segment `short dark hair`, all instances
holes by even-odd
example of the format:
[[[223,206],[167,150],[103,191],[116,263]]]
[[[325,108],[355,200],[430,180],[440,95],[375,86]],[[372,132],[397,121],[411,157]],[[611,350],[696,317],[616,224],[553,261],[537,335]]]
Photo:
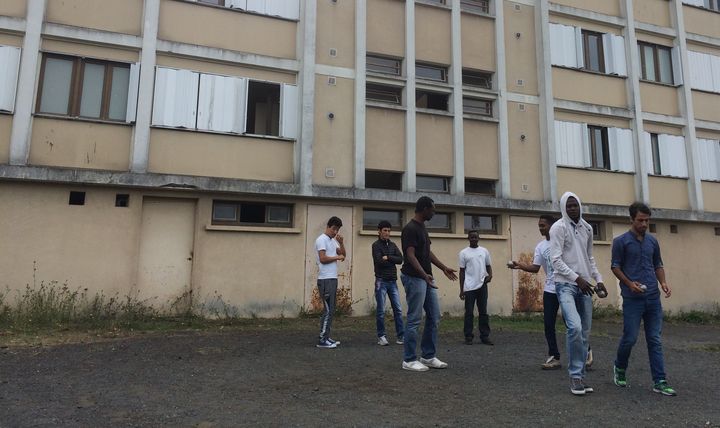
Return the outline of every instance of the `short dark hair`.
[[[638,212],[641,212],[648,215],[649,216],[651,216],[651,211],[649,207],[645,204],[641,202],[635,202],[629,206],[629,211],[630,217],[634,220]]]
[[[480,234],[478,230],[474,229],[470,230],[467,233],[468,237],[471,234],[478,234],[478,235]]]
[[[343,224],[341,219],[340,218],[336,216],[332,216],[328,221],[327,223],[327,227],[331,227],[336,226],[339,228],[342,227]]]
[[[418,213],[423,211],[427,208],[430,208],[434,206],[434,200],[427,196],[423,196],[418,199],[416,203],[415,212]]]
[[[392,228],[392,226],[390,222],[386,220],[383,220],[378,223],[378,230],[380,230],[384,228]]]
[[[549,226],[553,225],[556,220],[557,219],[553,216],[548,214],[542,214],[544,215],[540,215],[538,219],[543,220],[548,223]]]

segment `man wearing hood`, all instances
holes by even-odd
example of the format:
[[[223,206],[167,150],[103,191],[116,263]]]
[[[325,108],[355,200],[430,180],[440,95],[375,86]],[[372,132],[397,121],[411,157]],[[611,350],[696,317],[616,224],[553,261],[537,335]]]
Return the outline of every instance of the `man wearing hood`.
[[[607,294],[592,254],[593,240],[593,229],[582,217],[582,208],[580,199],[573,192],[565,192],[560,199],[562,218],[553,224],[550,231],[550,256],[553,268],[557,295],[567,330],[566,340],[568,360],[568,371],[570,376],[571,394],[582,395],[593,392],[593,388],[585,382],[586,363],[588,350],[588,342],[592,319],[592,295],[594,291],[589,281],[596,280],[598,289]]]

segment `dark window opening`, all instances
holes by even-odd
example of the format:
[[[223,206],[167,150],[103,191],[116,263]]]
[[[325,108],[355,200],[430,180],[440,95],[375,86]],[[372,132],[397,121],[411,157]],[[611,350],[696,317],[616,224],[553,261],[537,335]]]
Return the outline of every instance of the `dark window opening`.
[[[653,167],[653,175],[661,175],[662,173],[660,158],[658,134],[651,133],[651,147]]]
[[[473,86],[478,87],[486,89],[492,89],[492,72],[477,71],[466,69],[462,69],[462,85]]]
[[[463,112],[469,114],[474,114],[483,116],[492,117],[493,115],[493,100],[487,100],[471,98],[463,97]]]
[[[402,190],[402,180],[403,174],[396,172],[365,170],[365,187],[370,188],[394,190]]]
[[[591,156],[591,167],[596,168],[610,170],[609,146],[608,141],[608,132],[607,127],[592,126],[588,126]]]
[[[657,227],[658,226],[654,223],[650,223],[649,226],[649,231],[652,233],[656,233]]]
[[[593,230],[593,241],[605,241],[605,223],[602,221],[598,221],[588,220],[588,222],[591,226]]]
[[[416,90],[416,107],[419,108],[439,110],[448,111],[448,106],[449,94],[438,93],[421,90]]]
[[[482,195],[495,196],[495,180],[488,180],[465,178],[465,194],[475,194]]]
[[[392,230],[401,230],[403,225],[403,211],[398,210],[363,209],[363,230],[377,230],[377,227],[380,221],[385,220],[390,222]]]
[[[678,226],[674,224],[671,224],[670,227],[670,233],[677,234],[678,232]]]
[[[86,192],[76,191],[71,191],[69,195],[69,205],[83,205],[85,204],[85,200]]]
[[[375,101],[400,105],[402,104],[402,92],[403,88],[394,86],[377,84],[371,83],[367,83],[366,88],[366,100]]]
[[[280,84],[250,81],[248,84],[247,107],[247,117],[246,132],[249,134],[279,136],[280,95]]]
[[[464,232],[467,233],[471,230],[476,230],[481,234],[499,234],[498,221],[498,216],[494,215],[478,214],[464,214]]]
[[[401,60],[382,56],[368,54],[366,57],[366,71],[396,76],[400,76],[401,72]]]
[[[602,33],[583,30],[582,31],[584,62],[584,69],[604,73],[605,71],[604,56],[602,38]]]
[[[258,226],[287,227],[292,227],[292,205],[280,204],[267,204],[255,202],[213,201],[212,224],[217,225]]]
[[[435,232],[446,232],[448,233],[452,231],[452,227],[451,220],[452,216],[451,213],[441,212],[436,212],[432,219],[425,222],[426,227],[428,231]]]
[[[116,194],[115,202],[115,206],[118,207],[128,207],[129,205],[129,194]]]
[[[416,187],[417,191],[449,193],[449,178],[445,177],[434,176],[416,175]]]

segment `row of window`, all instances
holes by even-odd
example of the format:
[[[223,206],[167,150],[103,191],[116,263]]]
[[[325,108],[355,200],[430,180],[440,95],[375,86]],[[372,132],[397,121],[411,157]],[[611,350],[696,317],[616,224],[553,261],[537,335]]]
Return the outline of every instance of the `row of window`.
[[[716,11],[720,11],[720,0],[682,0],[683,3],[692,5]]]
[[[200,3],[216,5],[265,15],[276,16],[289,19],[299,20],[299,0],[209,0],[193,0]]]
[[[365,188],[371,188],[402,191],[402,183],[403,173],[399,172],[372,170],[365,170]],[[418,174],[416,177],[416,190],[419,192],[444,193],[450,193],[450,177],[442,176],[422,175]],[[476,195],[495,196],[495,180],[484,179],[466,178],[464,181],[465,193]]]
[[[488,14],[490,12],[489,5],[489,0],[460,0],[461,10],[469,11],[471,12]],[[425,0],[429,2],[445,5],[448,4],[448,0]]]
[[[366,72],[392,76],[402,76],[402,63],[403,59],[389,56],[373,54],[366,55]],[[416,78],[429,80],[437,82],[448,83],[448,73],[449,67],[441,65],[422,62],[416,62],[415,66]],[[462,85],[484,89],[492,89],[492,72],[462,68]]]

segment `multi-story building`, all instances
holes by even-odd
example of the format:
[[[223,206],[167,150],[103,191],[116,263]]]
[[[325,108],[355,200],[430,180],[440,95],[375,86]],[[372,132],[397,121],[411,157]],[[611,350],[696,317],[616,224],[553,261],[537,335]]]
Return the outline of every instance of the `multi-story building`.
[[[292,316],[312,304],[316,270],[313,244],[330,215],[342,217],[349,257],[341,266],[341,304],[365,315],[373,305],[371,246],[379,219],[388,219],[398,231],[412,216],[415,200],[424,193],[433,196],[439,212],[429,225],[434,251],[444,261],[454,263],[470,228],[477,229],[496,262],[489,306],[496,314],[534,309],[541,293],[537,279],[503,269],[506,260],[529,257],[539,237],[535,221],[540,213],[559,212],[558,198],[567,189],[578,193],[596,233],[595,256],[610,288],[609,304],[620,299],[609,266],[610,240],[628,228],[627,205],[638,199],[654,207],[652,230],[660,240],[671,286],[677,290],[665,306],[671,310],[702,309],[720,301],[712,267],[720,252],[720,5],[717,0],[22,0],[2,0],[0,12],[0,285],[17,290],[34,281],[54,281],[106,294],[137,295],[159,305],[226,302],[241,315]],[[443,311],[459,312],[458,286],[440,277]]]

